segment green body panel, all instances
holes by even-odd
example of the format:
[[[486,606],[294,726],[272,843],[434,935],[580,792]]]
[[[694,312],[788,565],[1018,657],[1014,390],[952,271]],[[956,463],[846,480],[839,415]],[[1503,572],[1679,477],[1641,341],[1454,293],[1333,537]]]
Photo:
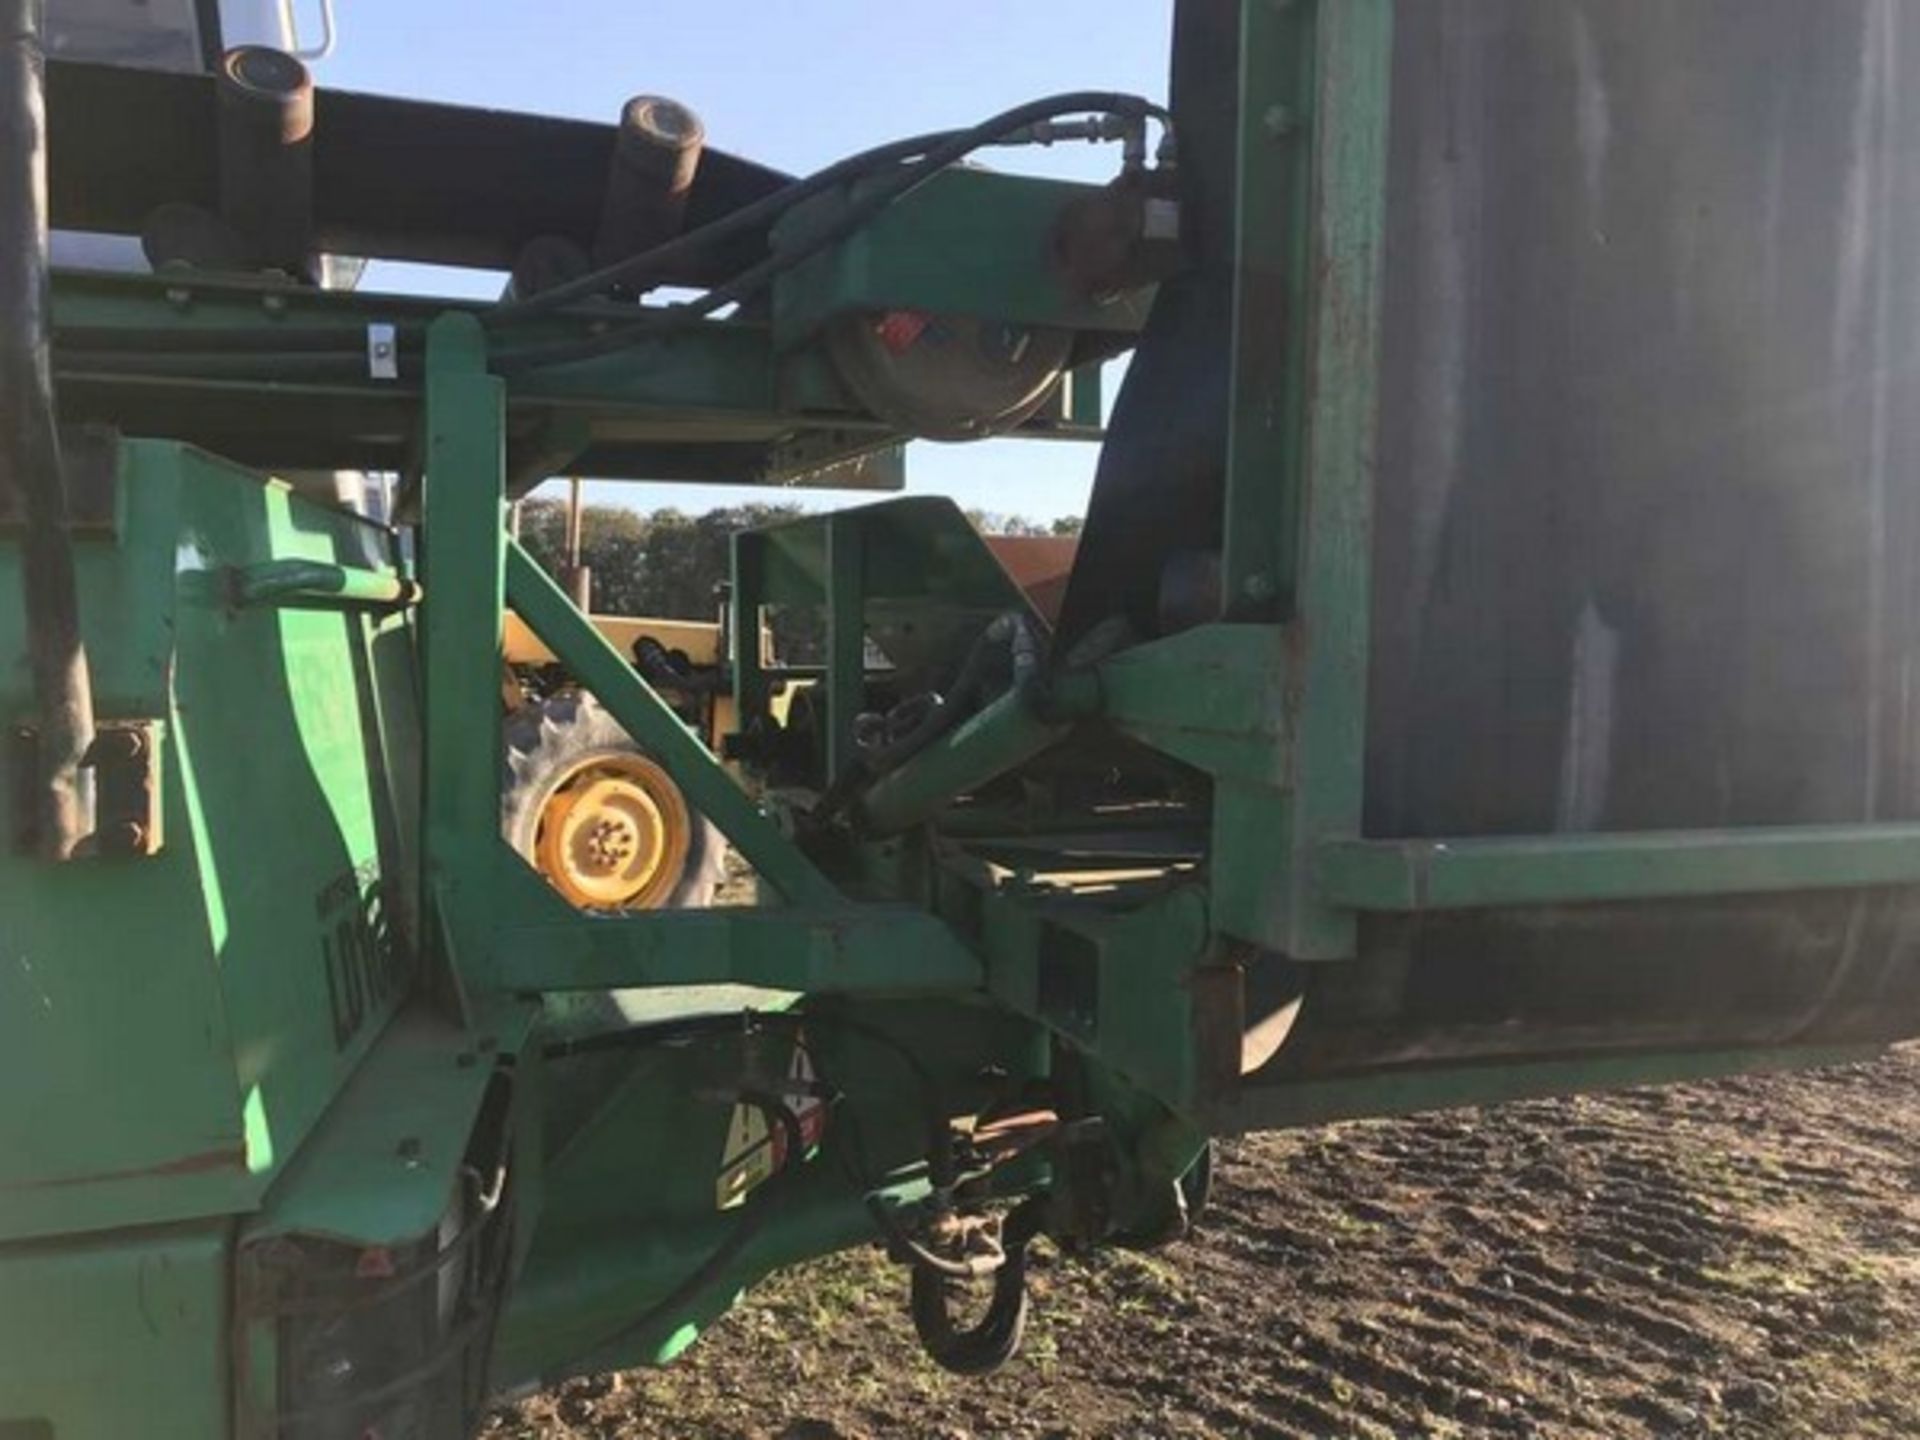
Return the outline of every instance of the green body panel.
[[[294,1236],[327,1238],[364,1246],[400,1246],[428,1236],[446,1211],[473,1122],[494,1069],[484,1056],[522,1046],[536,1016],[535,1006],[508,1002],[485,1006],[470,1029],[417,1004],[399,1014],[340,1093],[326,1117],[259,1211],[245,1222],[240,1241],[248,1245]]]
[[[1051,261],[1053,228],[1064,209],[1077,200],[1098,194],[1098,188],[962,168],[940,173],[850,237],[784,275],[774,289],[774,337],[783,349],[807,340],[833,315],[905,307],[939,313],[964,314],[1085,332],[1138,332],[1151,306],[1151,289],[1095,300],[1078,295]],[[856,186],[803,205],[775,228],[775,245],[798,244],[811,232],[828,227],[867,187]]]
[[[248,1207],[304,1137],[401,992],[409,902],[404,881],[415,782],[398,756],[411,745],[410,706],[381,702],[380,688],[412,684],[407,622],[351,614],[229,609],[224,571],[277,556],[367,566],[385,563],[385,536],[343,516],[310,507],[287,489],[173,444],[126,447],[117,534],[81,544],[83,616],[106,640],[92,651],[103,713],[165,720],[160,773],[164,842],[158,856],[49,869],[12,853],[0,857],[0,900],[10,952],[0,1042],[31,1079],[37,1103],[10,1107],[0,1125],[0,1234],[21,1235],[221,1213]],[[12,549],[0,554],[0,584],[18,585]],[[138,1082],[102,1084],[114,1072]]]
[[[59,1245],[0,1245],[0,1434],[44,1421],[53,1440],[223,1440],[231,1433],[227,1333],[230,1299],[230,1236],[227,1224],[214,1222],[71,1239]]]
[[[103,714],[162,721],[157,778],[162,825],[158,854],[48,866],[10,851],[0,854],[0,908],[12,963],[0,981],[0,1043],[25,1084],[0,1121],[0,1418],[47,1415],[60,1437],[228,1434],[232,1226],[304,1160],[321,1119],[410,986],[419,785],[413,642],[407,616],[233,605],[236,575],[263,565],[391,574],[392,541],[384,531],[302,500],[286,487],[176,444],[140,442],[121,450],[115,526],[79,543],[82,606]],[[19,653],[18,609],[0,608],[0,647]],[[18,587],[17,549],[0,546],[0,584]],[[12,690],[4,703],[18,717],[26,697]]]
[[[1121,731],[1216,778],[1224,789],[1271,793],[1283,787],[1290,768],[1290,661],[1286,632],[1279,626],[1215,624],[1126,650],[1099,666],[1098,679],[1101,713]]]

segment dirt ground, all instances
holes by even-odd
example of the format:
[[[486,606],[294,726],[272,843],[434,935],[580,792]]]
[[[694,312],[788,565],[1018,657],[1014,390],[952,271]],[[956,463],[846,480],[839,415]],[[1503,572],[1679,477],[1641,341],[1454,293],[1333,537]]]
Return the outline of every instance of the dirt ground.
[[[904,1311],[904,1280],[870,1250],[817,1263],[761,1288],[674,1369],[576,1383],[501,1414],[489,1440],[823,1440],[1018,1437],[1743,1436],[1869,1440],[1920,1435],[1920,1054],[1912,1049],[1865,1067],[1334,1127],[1241,1141],[1225,1148],[1213,1210],[1201,1235],[1158,1256],[1041,1257],[1025,1356],[989,1381],[953,1380],[919,1358]]]

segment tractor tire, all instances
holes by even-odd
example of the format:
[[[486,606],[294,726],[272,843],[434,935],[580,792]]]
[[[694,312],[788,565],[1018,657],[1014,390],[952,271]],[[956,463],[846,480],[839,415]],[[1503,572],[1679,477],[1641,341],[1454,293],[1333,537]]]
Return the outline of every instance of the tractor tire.
[[[712,822],[692,811],[676,786],[603,707],[584,693],[567,692],[510,712],[504,723],[505,753],[501,817],[503,837],[575,907],[593,911],[703,908],[712,904],[723,877],[727,843]],[[623,864],[617,849],[597,873],[555,874],[555,867],[573,863],[576,847],[558,848],[548,827],[564,822],[573,795],[591,781],[600,781],[599,798],[612,797],[607,812],[617,841],[631,852]],[[657,845],[636,838],[629,816],[638,815]],[[659,865],[647,869],[651,849],[667,851]]]

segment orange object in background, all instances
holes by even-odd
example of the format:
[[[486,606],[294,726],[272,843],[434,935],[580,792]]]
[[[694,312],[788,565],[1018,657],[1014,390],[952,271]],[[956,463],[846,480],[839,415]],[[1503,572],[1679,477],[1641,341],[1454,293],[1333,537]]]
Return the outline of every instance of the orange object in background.
[[[1027,595],[1034,607],[1050,627],[1056,625],[1079,544],[1078,538],[1070,536],[985,536],[985,543],[1007,574]]]

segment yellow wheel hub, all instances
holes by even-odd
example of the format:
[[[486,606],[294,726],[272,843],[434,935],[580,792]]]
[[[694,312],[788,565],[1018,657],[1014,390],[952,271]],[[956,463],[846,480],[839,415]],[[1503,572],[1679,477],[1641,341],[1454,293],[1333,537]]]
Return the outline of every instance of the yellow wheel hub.
[[[574,906],[590,909],[654,908],[664,903],[684,875],[692,841],[692,819],[683,795],[661,767],[640,754],[619,754],[586,760],[563,778],[542,808],[535,846],[537,867]]]

